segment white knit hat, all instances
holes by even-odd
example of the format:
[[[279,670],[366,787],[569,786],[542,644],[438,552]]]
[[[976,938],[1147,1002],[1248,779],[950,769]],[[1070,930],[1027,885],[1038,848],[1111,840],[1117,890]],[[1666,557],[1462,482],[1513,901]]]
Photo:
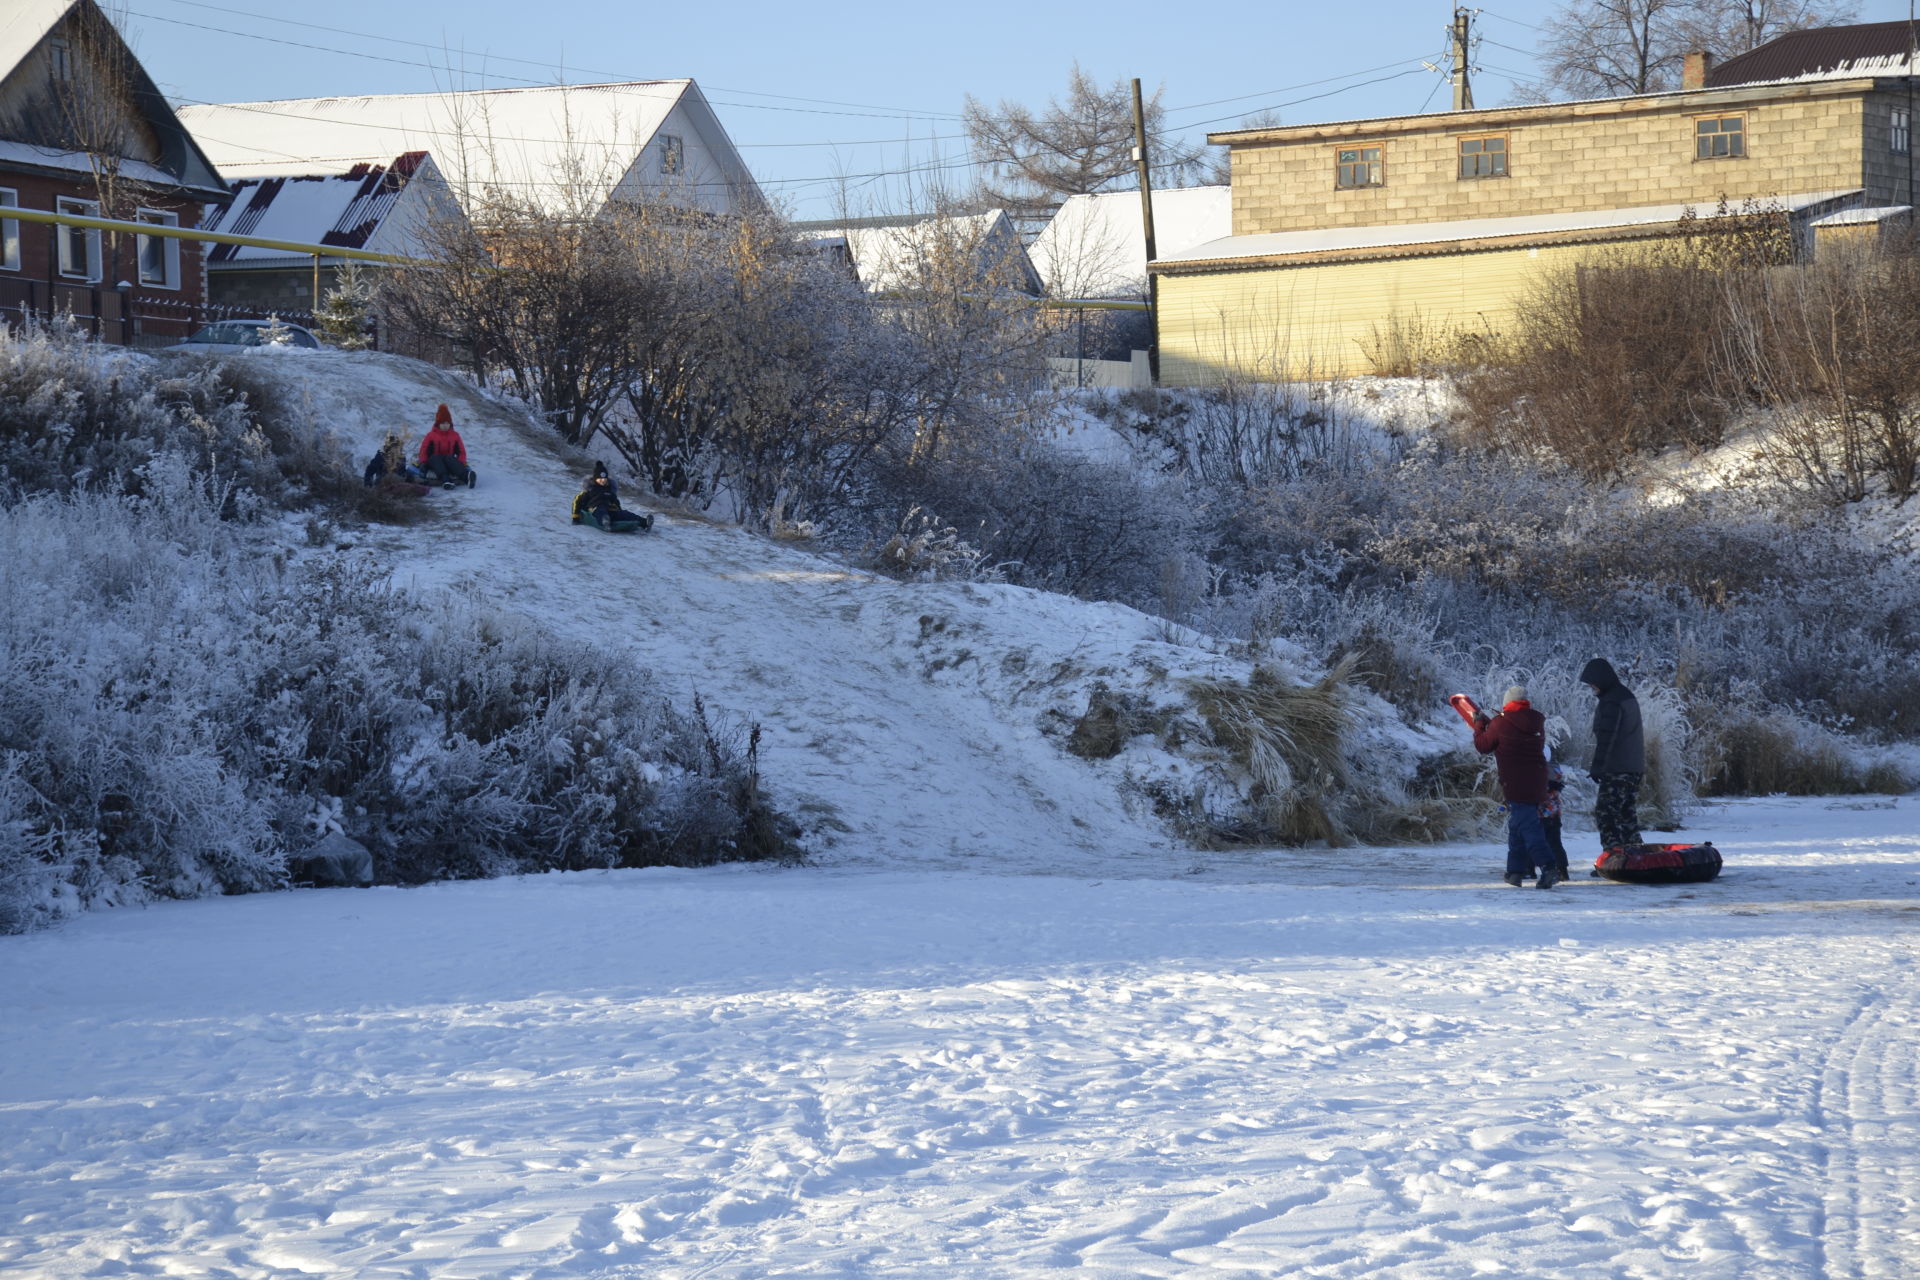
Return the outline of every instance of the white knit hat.
[[[1518,701],[1524,701],[1528,699],[1528,693],[1526,688],[1520,685],[1516,685],[1508,688],[1502,697],[1502,706]]]

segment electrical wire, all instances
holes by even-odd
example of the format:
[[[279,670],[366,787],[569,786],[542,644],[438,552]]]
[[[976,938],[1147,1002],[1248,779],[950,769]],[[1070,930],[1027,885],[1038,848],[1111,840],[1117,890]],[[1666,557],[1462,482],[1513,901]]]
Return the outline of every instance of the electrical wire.
[[[1403,78],[1408,75],[1420,74],[1429,71],[1428,65],[1424,65],[1326,92],[1284,102],[1270,104],[1258,110],[1277,110],[1330,97],[1359,88]],[[1243,113],[1187,123],[1183,128],[1195,128],[1224,120],[1244,118],[1247,113]]]
[[[202,0],[162,0],[188,7],[363,39],[424,49],[448,52],[445,45],[300,21],[207,3]],[[710,84],[716,91],[864,109],[880,112],[897,113],[905,118],[940,117],[957,120],[961,118],[957,113],[880,106],[775,93]],[[486,60],[558,70],[556,65],[547,61],[486,53]],[[580,73],[616,80],[626,80],[631,78],[619,73],[577,68]],[[176,21],[149,14],[141,14],[159,21]],[[213,28],[228,34],[243,34],[224,28]]]

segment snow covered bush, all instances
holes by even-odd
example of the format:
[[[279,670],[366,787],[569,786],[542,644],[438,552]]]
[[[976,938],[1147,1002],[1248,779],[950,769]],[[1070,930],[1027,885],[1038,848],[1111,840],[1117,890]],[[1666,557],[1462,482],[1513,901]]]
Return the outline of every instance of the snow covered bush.
[[[1078,456],[1015,431],[993,431],[950,442],[939,451],[883,468],[861,500],[890,546],[899,533],[889,512],[899,509],[933,512],[1006,581],[1095,599],[1117,600],[1146,608],[1161,596],[1165,562],[1182,554],[1193,519],[1178,482],[1119,463]]]
[[[141,493],[42,495],[0,509],[0,929],[26,928],[87,907],[284,886],[286,857],[338,829],[373,849],[380,880],[400,882],[564,868],[706,862],[781,855],[784,825],[759,796],[750,736],[671,707],[634,666],[555,639],[528,622],[455,597],[414,595],[384,586],[376,568],[326,557],[262,553],[252,533],[220,519],[221,495],[183,459],[160,457],[139,473]]]
[[[340,442],[279,401],[279,394],[256,362],[248,359],[157,358],[92,342],[70,324],[0,331],[0,493],[10,496],[81,491],[143,493],[150,462],[162,456],[178,457],[224,492],[227,513],[306,507],[317,500],[357,510],[368,498]]]

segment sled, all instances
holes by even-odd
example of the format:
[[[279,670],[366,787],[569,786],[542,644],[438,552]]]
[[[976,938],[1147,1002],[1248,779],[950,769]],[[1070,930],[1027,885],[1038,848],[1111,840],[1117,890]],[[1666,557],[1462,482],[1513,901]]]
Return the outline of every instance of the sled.
[[[1456,694],[1449,697],[1448,702],[1470,727],[1477,727],[1476,720],[1481,713],[1479,708],[1472,698],[1464,694]]]
[[[1606,849],[1594,863],[1594,875],[1621,883],[1644,884],[1699,883],[1714,880],[1722,869],[1722,854],[1710,843],[1698,844],[1629,844]]]
[[[589,517],[592,523],[606,532],[615,533],[644,531],[650,529],[652,521],[650,515],[623,512],[617,516],[603,512],[593,512]]]

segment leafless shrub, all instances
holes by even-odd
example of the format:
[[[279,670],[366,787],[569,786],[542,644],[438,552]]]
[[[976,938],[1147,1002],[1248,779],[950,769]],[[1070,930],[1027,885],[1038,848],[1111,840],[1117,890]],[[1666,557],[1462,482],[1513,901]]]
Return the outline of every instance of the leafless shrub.
[[[1733,413],[1751,394],[1750,384],[1725,358],[1725,338],[1733,321],[1727,279],[1757,273],[1791,260],[1793,247],[1783,211],[1751,202],[1735,211],[1723,205],[1712,216],[1684,218],[1678,236],[1637,249],[1621,251],[1543,277],[1519,304],[1513,321],[1498,335],[1476,335],[1463,351],[1457,385],[1464,406],[1467,438],[1480,445],[1557,459],[1593,479],[1618,476],[1635,455],[1674,446],[1697,448],[1719,445]]]
[[[1909,253],[1860,252],[1831,255],[1804,267],[1741,277],[1729,285],[1731,320],[1728,344],[1731,363],[1755,391],[1776,408],[1776,422],[1761,444],[1760,455],[1782,484],[1831,502],[1848,503],[1880,491],[1903,503],[1920,488],[1920,259]]]

